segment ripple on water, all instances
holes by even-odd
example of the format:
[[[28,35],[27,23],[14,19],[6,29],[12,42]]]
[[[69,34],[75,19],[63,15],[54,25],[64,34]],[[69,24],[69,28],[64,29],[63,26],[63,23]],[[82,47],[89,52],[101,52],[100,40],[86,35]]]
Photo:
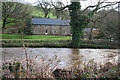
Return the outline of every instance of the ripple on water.
[[[34,58],[37,54],[39,57],[38,58],[38,59],[42,58],[40,56],[42,56],[46,59],[50,59],[51,58],[55,55],[59,56],[58,57],[58,59],[61,59],[61,61],[59,65],[59,67],[63,67],[61,68],[65,67],[65,68],[70,66],[74,66],[80,64],[82,63],[80,62],[86,61],[84,60],[88,61],[94,58],[94,61],[99,63],[103,63],[107,61],[108,59],[112,61],[115,61],[113,60],[117,61],[118,60],[117,56],[118,58],[118,50],[116,49],[78,49],[62,48],[30,48],[26,49],[28,50],[28,56],[31,56],[29,57]],[[25,53],[23,48],[4,48],[3,51],[3,55],[6,60],[17,58],[21,57],[25,58]]]

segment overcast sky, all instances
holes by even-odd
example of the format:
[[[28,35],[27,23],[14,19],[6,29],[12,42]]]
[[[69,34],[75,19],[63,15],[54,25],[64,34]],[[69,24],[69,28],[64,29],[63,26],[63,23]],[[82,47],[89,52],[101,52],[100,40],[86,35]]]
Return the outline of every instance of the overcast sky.
[[[81,0],[81,4],[82,8],[85,8],[87,6],[96,4],[98,0]],[[42,1],[54,1],[52,2],[57,1],[62,1],[65,5],[66,3],[66,1],[68,1],[69,4],[70,2],[70,0],[44,0]],[[38,0],[25,0],[23,1],[28,2],[33,4]],[[111,2],[120,1],[120,0],[108,0],[106,1]],[[106,0],[102,0],[100,1],[104,1]],[[72,0],[75,1],[77,0]],[[40,1],[41,0],[39,0],[39,1]]]

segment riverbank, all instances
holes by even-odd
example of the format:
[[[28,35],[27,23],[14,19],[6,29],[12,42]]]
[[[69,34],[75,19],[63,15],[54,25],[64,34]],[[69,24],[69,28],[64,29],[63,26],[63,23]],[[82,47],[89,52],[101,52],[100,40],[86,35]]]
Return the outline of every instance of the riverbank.
[[[2,40],[2,48],[11,47],[23,47],[23,42],[26,47],[35,48],[39,48],[43,47],[50,48],[73,48],[71,44],[72,40],[21,40],[23,41],[19,40],[12,40],[6,39],[8,40]],[[83,41],[79,48],[86,48],[101,49],[117,49],[118,47],[117,42],[113,42],[103,41],[105,42],[101,41]]]
[[[45,64],[41,66],[36,65],[36,60],[34,59],[29,60],[23,59],[14,61],[4,62],[3,66],[2,67],[2,72],[4,72],[4,73],[1,77],[0,75],[0,79],[6,80],[8,79],[12,79],[10,78],[15,79],[20,78],[25,79],[23,78],[28,79],[48,79],[53,80],[68,79],[66,80],[70,79],[74,80],[75,79],[107,79],[111,80],[115,79],[116,80],[120,79],[119,73],[119,69],[118,64],[115,63],[113,64],[109,62],[108,61],[105,65],[101,65],[99,69],[97,67],[97,63],[96,63],[92,60],[88,61],[90,62],[85,62],[82,64],[75,67],[70,70],[60,69],[57,68],[56,65],[53,65],[51,69],[50,65],[56,60],[57,62],[56,62],[57,65],[60,61],[59,60],[57,61],[57,59],[56,55],[55,57],[48,61],[50,62],[46,64],[47,61],[43,59],[41,63]],[[81,66],[83,66],[83,69],[81,69]]]
[[[14,35],[6,34],[2,34],[2,39],[0,39],[2,42],[2,46],[3,48],[8,47],[23,47],[23,42],[26,47],[37,48],[45,47],[48,48],[73,48],[71,42],[72,44],[72,37],[68,36],[61,36],[45,35]],[[117,49],[118,47],[118,46],[117,42],[113,41],[103,40],[83,40],[83,41],[79,48],[86,48],[101,49]]]

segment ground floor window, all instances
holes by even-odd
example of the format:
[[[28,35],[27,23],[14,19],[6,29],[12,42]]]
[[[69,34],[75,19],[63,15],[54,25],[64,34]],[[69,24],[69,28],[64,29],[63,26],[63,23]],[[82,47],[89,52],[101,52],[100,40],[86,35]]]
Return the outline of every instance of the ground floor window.
[[[48,33],[47,29],[46,32],[47,33]]]
[[[45,34],[47,35],[48,34],[48,30],[46,30]]]

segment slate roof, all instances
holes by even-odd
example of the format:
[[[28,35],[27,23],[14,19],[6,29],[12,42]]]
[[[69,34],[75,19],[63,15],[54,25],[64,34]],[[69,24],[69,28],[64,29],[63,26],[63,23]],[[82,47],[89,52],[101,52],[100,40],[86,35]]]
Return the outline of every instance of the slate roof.
[[[83,31],[90,33],[91,32],[91,28],[85,28]],[[93,28],[93,30],[100,30],[97,28]]]
[[[32,24],[35,25],[65,25],[69,26],[69,24],[70,20],[66,20],[56,19],[50,19],[38,18],[33,18],[32,20]]]

